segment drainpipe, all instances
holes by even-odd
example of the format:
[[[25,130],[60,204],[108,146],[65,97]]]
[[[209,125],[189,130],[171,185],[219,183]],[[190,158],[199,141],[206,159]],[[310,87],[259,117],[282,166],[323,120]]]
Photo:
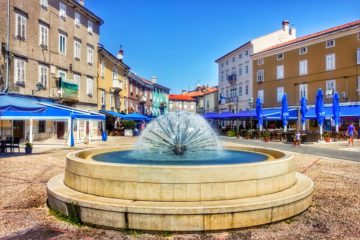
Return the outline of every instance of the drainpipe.
[[[10,62],[9,50],[10,26],[10,0],[7,0],[7,15],[6,32],[6,43],[5,60],[6,68],[5,83],[4,90],[2,91],[6,92],[8,88],[9,80],[9,60]]]

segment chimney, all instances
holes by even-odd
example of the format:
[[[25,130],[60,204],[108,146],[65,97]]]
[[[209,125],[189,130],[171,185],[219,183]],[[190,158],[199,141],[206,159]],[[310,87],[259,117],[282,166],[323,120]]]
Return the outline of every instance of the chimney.
[[[283,20],[282,22],[282,26],[283,30],[287,33],[289,33],[289,21],[287,20]]]
[[[294,37],[295,39],[296,37],[296,29],[293,24],[290,30],[290,35]]]
[[[78,1],[81,6],[85,6],[84,5],[85,0],[78,0]]]
[[[186,90],[182,90],[182,94],[184,94],[188,92]]]
[[[120,49],[117,56],[118,60],[122,61],[123,59],[124,52],[122,48],[122,46],[120,46]]]
[[[151,80],[154,84],[155,83],[157,82],[157,77],[154,75]]]

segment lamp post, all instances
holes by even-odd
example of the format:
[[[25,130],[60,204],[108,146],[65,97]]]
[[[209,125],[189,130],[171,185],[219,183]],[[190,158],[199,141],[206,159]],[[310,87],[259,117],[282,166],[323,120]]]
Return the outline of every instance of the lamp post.
[[[251,112],[253,108],[253,106],[254,101],[253,97],[251,97],[248,99],[248,103],[250,110]],[[250,113],[251,121],[251,130],[253,128],[252,125],[252,116]]]

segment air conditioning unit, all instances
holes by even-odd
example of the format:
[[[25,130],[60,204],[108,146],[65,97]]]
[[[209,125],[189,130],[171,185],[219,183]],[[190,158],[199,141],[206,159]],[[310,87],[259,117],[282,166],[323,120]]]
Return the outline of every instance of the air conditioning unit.
[[[342,98],[346,98],[346,92],[341,92],[341,96]]]

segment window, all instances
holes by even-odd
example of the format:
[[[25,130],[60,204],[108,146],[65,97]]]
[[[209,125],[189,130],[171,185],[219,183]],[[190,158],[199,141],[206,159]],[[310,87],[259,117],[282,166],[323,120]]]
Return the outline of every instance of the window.
[[[21,83],[25,83],[26,79],[25,73],[26,71],[26,64],[25,60],[19,59],[20,58],[15,58],[14,63],[14,82],[17,83],[17,82]]]
[[[88,46],[87,49],[87,63],[91,65],[93,64],[93,61],[94,51],[93,47]]]
[[[264,64],[264,59],[258,59],[257,64],[260,65]]]
[[[284,59],[284,54],[283,53],[279,53],[278,55],[277,53],[277,60],[281,60]]]
[[[42,47],[46,47],[47,49],[48,44],[49,28],[46,26],[42,24],[40,24],[39,27],[39,45]]]
[[[358,88],[357,86],[357,92],[359,96],[360,94],[360,76],[358,76],[358,86],[357,84]]]
[[[221,67],[224,67],[224,63],[221,63]]]
[[[106,105],[106,95],[105,91],[101,91],[101,105],[104,106]]]
[[[248,56],[249,55],[249,51],[247,49],[245,52],[245,56]]]
[[[299,50],[299,54],[302,55],[307,53],[307,47],[301,47]]]
[[[114,108],[115,107],[114,102],[114,95],[112,94],[110,94],[110,108]]]
[[[242,59],[242,53],[239,54],[239,59]]]
[[[248,75],[249,71],[249,66],[247,65],[245,65],[245,74]]]
[[[246,96],[249,95],[249,81],[246,81],[245,84],[245,94]]]
[[[326,41],[326,48],[330,48],[335,46],[335,40],[330,40]]]
[[[46,88],[48,84],[49,74],[49,70],[47,66],[43,65],[39,65],[39,77],[38,82],[42,84],[44,88],[45,87]]]
[[[78,40],[74,40],[74,58],[78,60],[80,60],[81,52],[81,44]]]
[[[327,80],[326,83],[326,96],[328,97],[332,97],[334,94],[336,90],[336,84],[335,80]]]
[[[261,103],[264,103],[264,90],[258,90],[258,98],[260,98]]]
[[[243,65],[241,63],[239,66],[239,76],[242,76]]]
[[[93,79],[88,77],[87,80],[87,94],[88,96],[92,96],[93,94]]]
[[[221,75],[221,81],[224,81],[224,72],[222,70]]]
[[[64,18],[66,17],[66,5],[64,3],[60,2],[59,5],[59,17]]]
[[[93,33],[93,22],[89,20],[88,21],[88,33],[91,34]]]
[[[360,31],[358,34],[358,40],[360,40]]]
[[[278,87],[277,90],[277,101],[278,103],[282,102],[282,98],[284,94],[284,87]]]
[[[360,64],[360,48],[358,48],[357,51],[357,64]]]
[[[235,57],[233,57],[232,60],[232,62],[235,62]]]
[[[48,6],[48,0],[40,0],[40,5],[43,7],[47,8]]]
[[[46,121],[44,120],[39,120],[38,125],[38,133],[45,133],[46,131]]]
[[[117,81],[118,79],[118,68],[115,66],[114,65],[113,72],[113,81]]]
[[[299,75],[306,75],[308,73],[307,70],[307,60],[301,60],[303,61],[299,61]]]
[[[308,96],[308,85],[306,84],[300,84],[299,87],[299,99],[302,99],[300,98],[305,97],[307,100]]]
[[[81,20],[81,16],[79,12],[75,12],[75,18],[74,22],[75,26],[80,27]]]
[[[77,83],[79,89],[80,83],[81,78],[79,74],[73,74],[73,79],[75,83]]]
[[[335,69],[335,54],[330,54],[326,55],[326,70],[331,70]]]
[[[243,93],[243,83],[240,83],[239,86],[239,97],[242,97]]]
[[[105,70],[105,64],[104,60],[101,60],[100,68],[100,72],[101,78],[104,78]]]
[[[65,55],[66,55],[66,36],[62,34],[59,34],[59,53]]]
[[[25,40],[26,32],[26,17],[18,13],[16,13],[16,25],[15,33],[16,33],[15,37],[21,40]]]
[[[283,79],[284,77],[284,66],[282,65],[278,65],[277,68],[277,79]]]
[[[61,78],[65,80],[66,78],[67,73],[66,72],[62,70],[58,70],[58,77]]]
[[[262,68],[261,70],[257,70],[257,82],[259,83],[260,82],[264,82],[264,71]]]
[[[190,105],[191,109],[194,109],[194,104],[192,104]]]
[[[183,105],[183,109],[187,109],[187,103],[184,103]]]
[[[226,65],[228,65],[228,59],[226,62]]]

